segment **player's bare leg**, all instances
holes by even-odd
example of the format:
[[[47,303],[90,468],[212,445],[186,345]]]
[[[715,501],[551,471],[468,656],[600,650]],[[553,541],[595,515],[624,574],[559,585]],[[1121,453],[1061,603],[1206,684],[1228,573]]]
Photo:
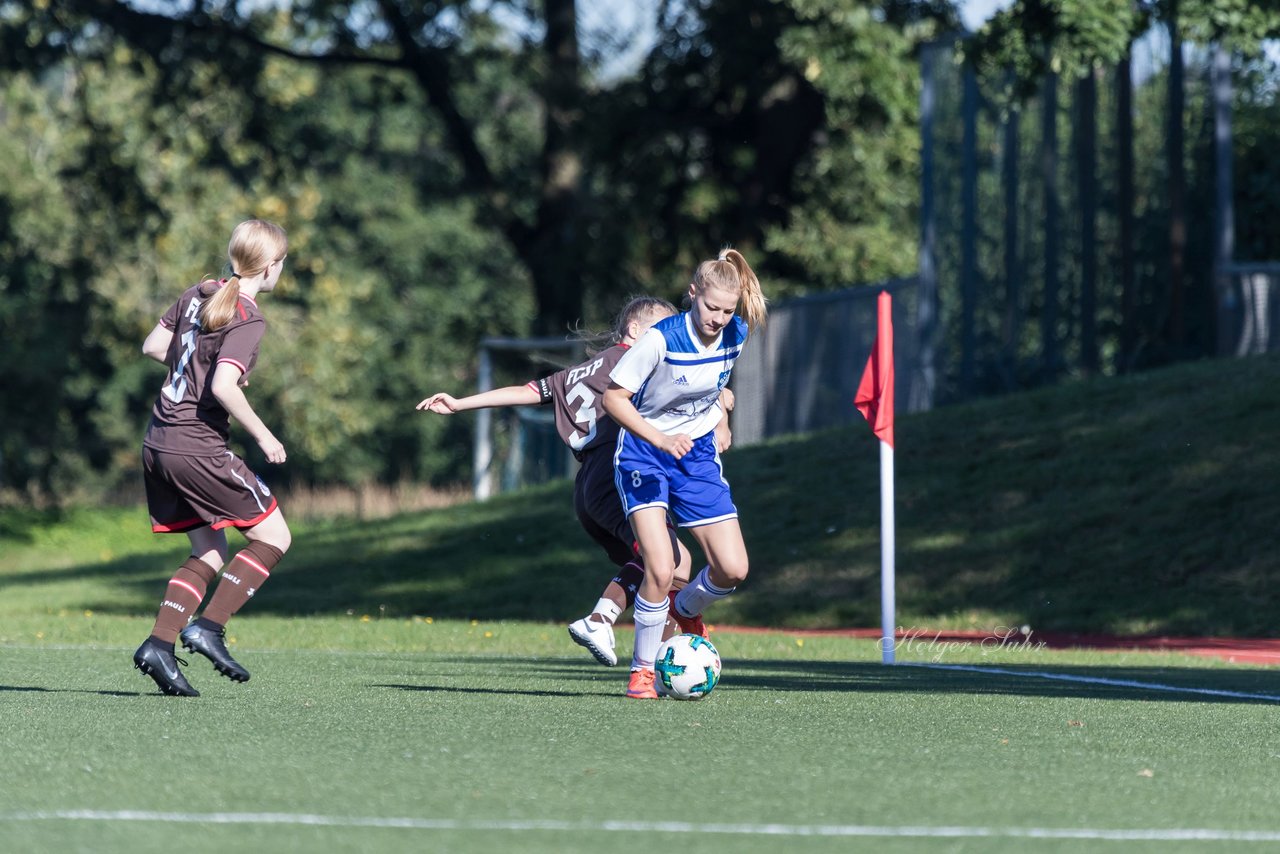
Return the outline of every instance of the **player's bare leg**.
[[[592,653],[596,660],[608,667],[616,665],[617,657],[613,628],[619,618],[632,604],[643,578],[643,562],[638,559],[625,565],[606,587],[591,614],[570,623],[568,629],[571,638]],[[685,545],[676,538],[675,545],[679,556],[672,585],[677,591],[688,582],[692,559]],[[669,617],[663,631],[663,641],[683,630],[674,617]]]
[[[726,597],[747,577],[749,566],[748,556],[737,518],[690,529],[707,557],[709,563],[674,599],[672,604],[679,618],[690,619],[699,616],[708,605]]]

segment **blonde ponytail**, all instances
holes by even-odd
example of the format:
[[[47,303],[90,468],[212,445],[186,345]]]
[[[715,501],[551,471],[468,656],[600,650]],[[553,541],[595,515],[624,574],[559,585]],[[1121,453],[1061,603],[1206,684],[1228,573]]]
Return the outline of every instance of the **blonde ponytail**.
[[[204,302],[200,309],[200,326],[202,331],[210,332],[217,331],[231,322],[234,318],[240,295],[239,275],[233,273],[230,279],[211,297]]]
[[[700,293],[710,287],[717,287],[739,295],[740,307],[739,313],[746,322],[750,331],[754,332],[763,327],[767,318],[767,302],[758,278],[742,254],[731,248],[721,249],[717,259],[702,262],[694,273],[693,285]]]
[[[288,248],[287,234],[282,227],[270,222],[255,219],[241,222],[233,231],[228,247],[228,257],[232,272],[226,284],[211,298],[201,306],[200,317],[201,328],[205,331],[216,331],[232,321],[239,306],[240,279],[257,277],[267,270],[269,265],[284,258]]]
[[[740,312],[747,324],[749,329],[753,333],[764,326],[767,320],[767,300],[763,293],[761,283],[743,255],[735,249],[725,248],[719,253],[719,260],[730,262],[737,271],[741,289],[740,304]]]

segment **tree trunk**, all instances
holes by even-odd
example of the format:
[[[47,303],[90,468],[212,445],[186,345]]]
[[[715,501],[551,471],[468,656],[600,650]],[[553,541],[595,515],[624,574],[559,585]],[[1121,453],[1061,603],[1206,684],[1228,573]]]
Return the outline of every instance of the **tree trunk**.
[[[1098,354],[1096,328],[1096,199],[1095,191],[1096,131],[1095,121],[1096,88],[1094,75],[1092,71],[1078,82],[1077,93],[1078,122],[1076,132],[1078,193],[1081,215],[1081,250],[1082,260],[1080,306],[1081,352],[1081,369],[1086,376],[1095,375],[1098,369]]]
[[[1116,367],[1119,373],[1128,372],[1133,366],[1136,355],[1136,268],[1134,248],[1134,200],[1134,124],[1132,106],[1132,56],[1127,52],[1117,67],[1117,114],[1116,118],[1118,159],[1117,176],[1118,198],[1121,313],[1120,344]]]
[[[384,1],[380,6],[404,55],[404,61],[443,120],[450,145],[463,167],[466,186],[481,200],[487,221],[504,235],[532,278],[537,311],[535,333],[561,335],[580,318],[582,303],[581,259],[575,254],[582,161],[576,142],[581,118],[581,61],[577,37],[575,0],[545,0],[546,35],[543,43],[547,72],[542,92],[545,112],[543,146],[540,161],[540,196],[532,225],[514,210],[510,190],[497,179],[478,143],[474,124],[457,108],[449,64],[437,50],[419,44],[415,34],[423,21],[400,5]]]
[[[979,94],[976,73],[967,65],[963,72],[962,111],[963,132],[962,143],[961,308],[961,347],[960,394],[963,399],[973,393],[977,338],[975,326],[977,294],[977,184],[978,178],[977,155],[977,120]]]
[[[581,61],[576,29],[576,0],[545,0],[547,34],[544,45],[549,69],[545,89],[545,132],[541,162],[542,187],[536,217],[529,243],[521,253],[530,269],[538,307],[537,332],[550,335],[561,335],[581,319],[583,295],[579,205],[583,170],[582,155],[576,144],[582,119],[581,96]]]
[[[1057,376],[1059,368],[1058,329],[1059,288],[1058,254],[1059,236],[1060,202],[1058,186],[1057,94],[1058,78],[1056,73],[1051,72],[1045,76],[1043,96],[1041,165],[1044,194],[1044,285],[1041,317],[1042,349],[1042,381],[1049,382]]]
[[[1002,367],[1006,391],[1017,389],[1017,382],[1021,321],[1020,301],[1021,295],[1018,245],[1019,233],[1019,129],[1020,111],[1011,108],[1005,120],[1003,145],[1004,221],[1004,267],[1006,279],[1004,320],[1002,333],[1003,345]]]
[[[1184,140],[1183,118],[1185,99],[1182,43],[1178,21],[1178,7],[1174,2],[1168,24],[1170,36],[1170,57],[1168,111],[1168,148],[1170,223],[1169,313],[1168,318],[1169,341],[1176,359],[1185,342],[1185,262],[1186,234]]]

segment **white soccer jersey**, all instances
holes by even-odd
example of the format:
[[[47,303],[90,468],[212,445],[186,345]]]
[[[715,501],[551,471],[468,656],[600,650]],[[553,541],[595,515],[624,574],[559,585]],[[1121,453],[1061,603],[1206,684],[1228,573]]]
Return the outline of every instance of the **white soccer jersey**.
[[[621,359],[609,376],[615,383],[633,393],[632,402],[646,420],[666,435],[686,434],[695,439],[713,431],[723,414],[717,402],[720,392],[729,380],[732,368],[748,337],[748,327],[741,318],[735,317],[710,346],[702,345],[687,311],[654,324]]]

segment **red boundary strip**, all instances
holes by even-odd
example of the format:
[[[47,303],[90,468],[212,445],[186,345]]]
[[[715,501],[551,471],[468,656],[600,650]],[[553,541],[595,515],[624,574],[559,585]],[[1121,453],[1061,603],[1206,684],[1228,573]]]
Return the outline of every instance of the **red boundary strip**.
[[[1040,642],[1053,649],[1093,649],[1111,651],[1147,651],[1170,652],[1221,659],[1232,663],[1274,665],[1280,665],[1280,639],[1256,639],[1160,636],[1135,636],[1041,632],[1003,632],[972,630],[935,631],[927,630],[898,631],[896,636],[899,641],[912,641],[917,644],[948,643],[980,643],[985,640],[998,641],[1010,648],[1031,647]],[[819,637],[823,636],[877,639],[881,637],[881,629],[795,629],[708,625],[712,633],[734,633],[751,634],[776,633],[802,637]]]

